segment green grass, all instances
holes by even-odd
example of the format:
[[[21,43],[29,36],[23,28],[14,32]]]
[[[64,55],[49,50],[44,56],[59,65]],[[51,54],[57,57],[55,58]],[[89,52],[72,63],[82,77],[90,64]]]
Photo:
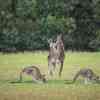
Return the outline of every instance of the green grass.
[[[48,53],[46,52],[24,52],[26,53],[8,54],[4,54],[0,53],[0,100],[100,100],[100,84],[88,84],[86,85],[80,80],[73,84],[71,84],[71,81],[76,72],[81,68],[86,67],[88,67],[94,70],[94,72],[100,75],[100,53],[98,52],[93,53],[87,52],[66,52],[66,56],[62,76],[60,79],[58,76],[58,72],[59,68],[58,66],[54,77],[49,77],[51,76],[47,75],[48,81],[46,84],[39,84],[33,83],[31,77],[27,76],[24,76],[24,79],[22,83],[18,82],[19,76],[19,74],[22,68],[23,68],[30,65],[36,65],[40,68],[41,72],[47,74],[48,69],[47,64],[47,57]]]

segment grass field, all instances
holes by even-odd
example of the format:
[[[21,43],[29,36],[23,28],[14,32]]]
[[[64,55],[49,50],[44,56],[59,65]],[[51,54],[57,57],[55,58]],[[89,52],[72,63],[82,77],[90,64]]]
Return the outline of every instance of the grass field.
[[[66,56],[62,76],[60,79],[57,74],[58,70],[58,67],[54,77],[51,77],[47,75],[48,81],[46,84],[37,84],[33,83],[31,77],[25,76],[23,82],[21,83],[18,82],[19,76],[19,74],[22,68],[26,67],[24,66],[34,65],[38,65],[41,70],[41,72],[47,74],[48,67],[47,66],[47,52],[26,52],[24,53],[8,54],[4,54],[0,53],[0,100],[100,100],[100,84],[85,84],[80,80],[73,84],[69,84],[69,81],[71,81],[76,72],[81,68],[86,67],[88,67],[94,70],[94,72],[100,75],[100,52],[91,53],[89,52],[66,52]],[[67,80],[66,83],[65,85],[65,80]]]

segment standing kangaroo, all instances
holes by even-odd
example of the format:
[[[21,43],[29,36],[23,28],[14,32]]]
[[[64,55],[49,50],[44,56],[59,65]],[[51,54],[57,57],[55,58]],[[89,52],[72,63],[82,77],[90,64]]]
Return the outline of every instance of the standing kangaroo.
[[[45,83],[46,81],[45,75],[42,75],[38,67],[34,66],[30,66],[28,67],[27,67],[23,69],[22,70],[20,73],[20,81],[22,81],[22,77],[24,73],[28,75],[31,75],[34,82],[41,82]]]
[[[49,74],[52,75],[53,75],[53,71],[55,70],[56,64],[60,64],[59,76],[61,76],[62,71],[63,69],[63,65],[65,56],[64,51],[64,46],[62,36],[62,34],[61,34],[57,36],[57,38],[56,42],[53,42],[53,40],[49,41],[49,46],[50,46],[48,58],[48,62]]]
[[[98,76],[94,73],[92,69],[86,68],[84,69],[82,69],[77,72],[73,79],[73,83],[74,82],[79,78],[77,77],[82,76],[84,79],[85,84],[86,84],[90,81],[93,81],[98,82],[99,80],[99,76]]]
[[[56,43],[52,41],[54,40],[50,39],[49,44],[50,49],[49,50],[48,60],[48,64],[49,74],[52,75],[53,75],[53,71],[55,70],[57,59],[57,54]]]
[[[62,34],[61,34],[57,36],[57,42],[56,40],[57,47],[56,45],[58,54],[58,58],[60,65],[59,77],[60,76],[61,76],[63,68],[63,66],[65,55],[64,49],[63,36]]]

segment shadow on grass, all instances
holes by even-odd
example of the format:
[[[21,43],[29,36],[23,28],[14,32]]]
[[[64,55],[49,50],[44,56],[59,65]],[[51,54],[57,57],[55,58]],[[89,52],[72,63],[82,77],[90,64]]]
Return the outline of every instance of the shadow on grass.
[[[65,84],[73,84],[75,83],[71,80],[65,80]]]
[[[19,84],[24,83],[29,83],[27,84],[35,83],[37,83],[31,80],[27,80],[23,81],[15,80],[17,81],[11,81],[10,83],[14,84],[18,84],[19,82]]]
[[[47,80],[46,83],[43,84],[73,84],[72,81],[73,80]],[[24,83],[31,84],[31,83],[35,84],[37,83],[31,80],[25,80],[21,81],[17,80],[16,81],[12,81],[9,83],[15,84],[19,84]]]
[[[26,81],[22,80],[24,81],[16,80],[0,80],[0,84],[7,84],[5,83],[15,84],[28,83],[35,83],[31,80],[24,80]]]
[[[78,84],[76,85],[81,84],[85,84],[83,80],[78,80],[74,82],[71,80],[65,80],[65,84]],[[90,82],[86,84],[100,84],[100,81],[96,81],[98,82]]]
[[[71,80],[47,80],[47,82],[43,84],[51,84],[62,85],[66,84],[64,85],[77,84],[83,84],[85,83],[81,80],[76,80],[78,81],[74,82]],[[5,84],[5,83],[16,84],[25,84],[23,83],[28,84],[37,84],[37,83],[31,80],[22,80],[24,81],[17,80],[13,81],[9,80],[0,80],[0,83]],[[100,81],[96,82],[98,83],[90,83],[93,84],[100,84]]]

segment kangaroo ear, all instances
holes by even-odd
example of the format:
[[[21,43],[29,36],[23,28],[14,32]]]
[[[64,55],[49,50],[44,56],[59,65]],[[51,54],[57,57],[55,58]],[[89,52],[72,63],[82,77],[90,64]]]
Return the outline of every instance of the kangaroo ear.
[[[47,39],[47,40],[49,44],[54,41],[50,38],[51,39]]]

